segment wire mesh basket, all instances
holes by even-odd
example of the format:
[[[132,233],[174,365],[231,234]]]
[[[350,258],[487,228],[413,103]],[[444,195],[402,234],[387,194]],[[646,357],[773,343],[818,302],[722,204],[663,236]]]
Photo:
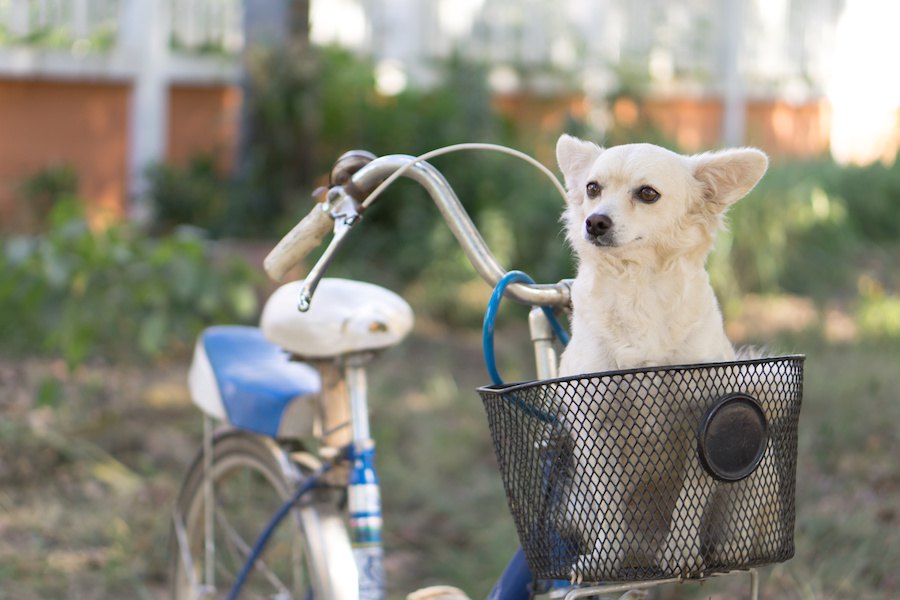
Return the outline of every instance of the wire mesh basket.
[[[639,581],[679,577],[692,578],[783,561],[793,556],[797,427],[802,394],[803,356],[789,356],[766,359],[618,371],[568,378],[480,388],[507,497],[527,561],[536,577],[590,582]]]

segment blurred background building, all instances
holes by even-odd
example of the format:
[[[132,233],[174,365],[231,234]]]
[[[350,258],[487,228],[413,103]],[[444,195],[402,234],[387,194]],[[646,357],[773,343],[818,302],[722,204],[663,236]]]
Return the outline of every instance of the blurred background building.
[[[605,0],[303,0],[0,0],[0,218],[12,219],[16,182],[49,165],[66,162],[78,171],[80,193],[114,216],[127,213],[130,199],[142,196],[147,167],[161,161],[180,163],[199,152],[215,152],[221,168],[232,169],[240,152],[244,59],[252,47],[291,44],[338,45],[372,59],[378,93],[390,97],[411,86],[434,86],[441,73],[435,66],[451,56],[485,64],[489,87],[498,109],[539,129],[563,129],[566,115],[578,115],[600,140],[613,127],[647,120],[685,151],[752,143],[777,156],[812,157],[830,152],[839,161],[893,160],[897,149],[896,109],[900,102],[900,89],[875,65],[890,52],[896,36],[881,30],[895,23],[900,9],[878,0],[691,0],[685,2]]]

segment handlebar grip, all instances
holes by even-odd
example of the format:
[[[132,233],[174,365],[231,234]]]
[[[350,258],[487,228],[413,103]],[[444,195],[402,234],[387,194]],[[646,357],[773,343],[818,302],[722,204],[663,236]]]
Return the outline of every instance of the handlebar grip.
[[[269,277],[276,281],[280,281],[289,270],[298,264],[308,254],[321,243],[324,238],[333,228],[333,220],[329,213],[322,210],[323,204],[317,203],[309,214],[300,221],[270,252],[264,260],[263,267]]]

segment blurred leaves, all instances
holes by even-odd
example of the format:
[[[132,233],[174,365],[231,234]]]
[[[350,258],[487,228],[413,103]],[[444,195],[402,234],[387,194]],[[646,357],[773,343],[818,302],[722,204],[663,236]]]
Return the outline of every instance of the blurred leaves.
[[[212,232],[222,232],[227,217],[228,187],[225,178],[216,165],[216,159],[213,155],[201,154],[193,157],[184,167],[177,167],[163,163],[152,166],[147,173],[154,210],[153,220],[155,233],[169,232],[179,225],[192,224],[200,225]]]
[[[895,266],[900,258],[900,162],[890,167],[879,164],[863,167],[843,167],[826,160],[799,163],[775,163],[754,191],[733,208],[729,216],[729,231],[722,235],[711,263],[716,286],[733,298],[748,293],[791,293],[811,297],[821,303],[834,302],[872,305],[875,300],[858,285],[861,275],[875,282],[881,291],[878,303],[888,306],[900,292],[900,275]]]
[[[17,224],[21,229],[28,231],[36,231],[46,227],[46,222],[53,208],[59,201],[77,197],[79,180],[75,168],[67,164],[56,164],[43,169],[23,181],[18,190],[26,208],[20,218],[24,221]]]
[[[95,357],[123,360],[160,356],[179,347],[186,347],[203,326],[212,322],[249,321],[256,314],[255,285],[257,275],[243,262],[215,260],[207,243],[193,233],[181,232],[156,240],[125,224],[94,231],[90,228],[77,201],[65,200],[58,202],[50,214],[47,232],[35,236],[4,238],[0,264],[5,276],[0,282],[0,311],[11,318],[1,320],[0,334],[5,352],[18,355],[39,354],[62,355],[71,366]],[[52,404],[52,390],[48,388],[41,396]]]
[[[864,334],[871,338],[878,339],[892,339],[900,341],[900,296],[887,294],[881,283],[869,275],[864,275],[859,278],[860,301],[857,310],[857,321]]]

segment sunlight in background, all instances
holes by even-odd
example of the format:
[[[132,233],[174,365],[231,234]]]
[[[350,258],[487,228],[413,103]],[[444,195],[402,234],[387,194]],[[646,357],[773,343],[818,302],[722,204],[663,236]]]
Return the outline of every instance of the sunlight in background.
[[[763,46],[759,60],[760,68],[766,72],[774,75],[782,73],[786,67],[784,59],[784,43],[781,41],[786,39],[784,33],[788,25],[788,0],[757,0],[758,14],[761,30],[759,34],[765,36],[769,42]]]
[[[438,15],[443,31],[453,38],[459,38],[464,36],[471,32],[477,14],[483,7],[485,0],[441,0],[438,7]]]
[[[837,162],[866,164],[878,160],[893,162],[898,149],[897,113],[900,102],[900,78],[896,77],[893,63],[900,54],[900,38],[896,30],[900,17],[900,2],[887,2],[880,0],[849,0],[838,24],[837,37],[828,96],[832,106],[831,147],[832,155]]]
[[[391,60],[382,60],[376,65],[375,72],[375,79],[376,91],[383,96],[394,96],[404,91],[407,85],[407,76],[403,66],[399,61]]]
[[[334,44],[356,49],[361,48],[368,37],[368,20],[362,6],[353,0],[328,0],[310,3],[310,38],[314,43],[323,45]]]

